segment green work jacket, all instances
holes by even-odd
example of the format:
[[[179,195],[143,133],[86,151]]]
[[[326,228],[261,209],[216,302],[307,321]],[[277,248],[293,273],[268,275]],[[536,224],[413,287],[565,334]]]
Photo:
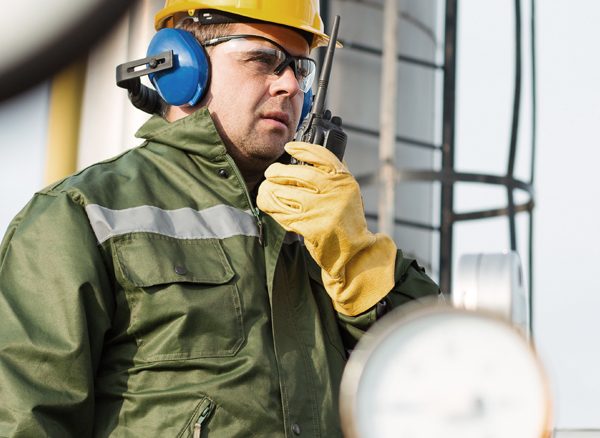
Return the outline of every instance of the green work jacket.
[[[348,351],[376,318],[376,308],[354,318],[336,314],[320,280],[320,271],[297,236],[288,233],[254,206],[243,179],[218,134],[207,110],[201,110],[172,124],[159,117],[151,118],[137,134],[147,141],[117,157],[92,166],[37,193],[10,225],[0,249],[0,436],[21,437],[297,437],[340,437],[338,390]],[[415,264],[399,252],[396,263],[397,283],[387,300],[394,306],[418,297],[439,293],[437,287]]]

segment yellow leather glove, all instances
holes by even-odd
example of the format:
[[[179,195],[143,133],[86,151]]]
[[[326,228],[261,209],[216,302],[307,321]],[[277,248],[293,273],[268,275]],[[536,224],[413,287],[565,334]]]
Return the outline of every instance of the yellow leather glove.
[[[396,246],[387,235],[370,233],[367,228],[359,186],[344,164],[332,153],[322,146],[292,141],[285,146],[285,150],[296,159],[310,165],[286,165],[274,162],[265,172],[266,179],[259,188],[257,204],[260,209],[274,218],[284,229],[302,235],[307,249],[321,268],[323,283],[338,312],[352,316],[360,314],[373,306],[389,293],[394,285]]]

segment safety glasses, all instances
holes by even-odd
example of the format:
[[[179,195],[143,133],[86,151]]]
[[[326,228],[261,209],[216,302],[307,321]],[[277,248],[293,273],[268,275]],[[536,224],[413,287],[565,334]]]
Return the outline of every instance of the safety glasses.
[[[206,41],[202,43],[203,46],[208,47],[224,43],[228,43],[226,49],[228,53],[236,54],[239,60],[246,66],[253,71],[260,74],[269,75],[280,75],[290,65],[298,82],[299,88],[306,93],[311,87],[314,81],[316,68],[315,61],[307,57],[295,56],[290,55],[282,46],[267,38],[255,35],[239,34],[241,35],[231,35],[214,38]]]

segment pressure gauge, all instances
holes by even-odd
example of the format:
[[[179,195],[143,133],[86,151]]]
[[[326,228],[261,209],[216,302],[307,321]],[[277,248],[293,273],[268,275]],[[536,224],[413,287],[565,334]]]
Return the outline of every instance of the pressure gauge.
[[[536,354],[522,335],[504,320],[484,314],[440,305],[415,308],[408,312],[398,309],[383,318],[365,335],[351,355],[342,379],[341,396],[342,424],[346,438],[549,438],[551,433],[551,407],[548,383]]]

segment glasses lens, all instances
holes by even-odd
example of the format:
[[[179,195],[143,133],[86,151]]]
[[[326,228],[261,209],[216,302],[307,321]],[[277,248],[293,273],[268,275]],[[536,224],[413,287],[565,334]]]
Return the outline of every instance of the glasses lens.
[[[253,40],[245,38],[236,38],[228,41],[224,44],[226,52],[232,54],[246,66],[250,69],[258,73],[265,74],[272,74],[276,67],[284,61],[286,56],[282,51],[277,48],[268,46],[268,43],[257,40]]]
[[[265,75],[278,74],[282,71],[289,65],[293,70],[298,81],[299,87],[303,92],[307,92],[310,88],[314,80],[316,66],[314,61],[310,58],[298,57],[292,57],[288,55],[280,49],[259,38],[244,37],[232,39],[223,44],[227,53],[234,54],[247,68],[256,73]]]
[[[311,59],[307,58],[297,58],[295,61],[295,71],[300,87],[303,92],[307,92],[311,87],[314,81],[315,76],[316,68],[315,62]]]

